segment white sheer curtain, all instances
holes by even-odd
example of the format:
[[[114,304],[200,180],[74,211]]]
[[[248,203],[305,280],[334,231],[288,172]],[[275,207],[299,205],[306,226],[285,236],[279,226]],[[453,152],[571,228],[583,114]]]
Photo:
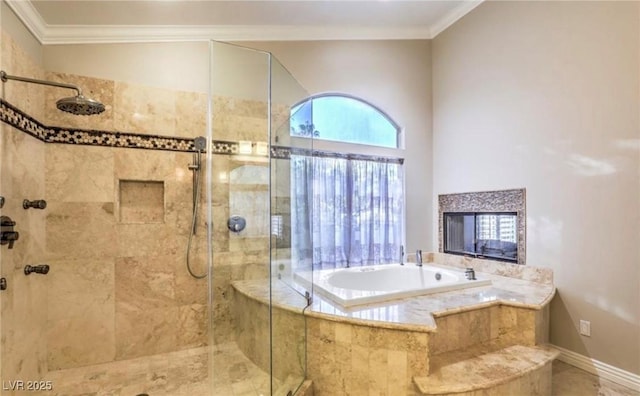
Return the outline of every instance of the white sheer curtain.
[[[403,195],[402,165],[394,162],[349,159],[338,157],[313,157],[291,155],[292,233],[292,252],[296,267],[310,269],[311,264],[316,269],[397,262],[402,241],[403,221]]]

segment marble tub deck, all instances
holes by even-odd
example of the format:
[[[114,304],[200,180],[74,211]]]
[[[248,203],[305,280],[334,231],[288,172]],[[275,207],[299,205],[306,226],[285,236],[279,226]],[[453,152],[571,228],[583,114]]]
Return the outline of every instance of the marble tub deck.
[[[536,310],[541,309],[549,303],[555,294],[555,286],[550,282],[537,282],[480,272],[476,272],[478,278],[492,280],[492,285],[395,300],[383,303],[377,303],[346,308],[317,294],[314,295],[312,305],[304,311],[306,315],[329,320],[392,329],[432,332],[436,330],[436,317],[498,305],[503,305]],[[265,279],[238,281],[233,283],[234,288],[239,292],[251,298],[268,304],[270,300],[273,305],[286,310],[301,313],[307,302],[300,293],[288,283],[279,280],[273,283],[271,292]],[[449,270],[459,270],[459,268],[431,263],[427,264]]]

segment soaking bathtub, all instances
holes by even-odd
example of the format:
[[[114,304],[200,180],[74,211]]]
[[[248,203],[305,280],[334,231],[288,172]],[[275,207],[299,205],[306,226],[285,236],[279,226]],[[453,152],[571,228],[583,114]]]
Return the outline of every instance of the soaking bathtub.
[[[418,266],[414,264],[386,264],[380,265],[349,268],[333,270],[319,270],[311,272],[299,272],[294,274],[294,280],[306,289],[310,289],[313,282],[313,291],[332,301],[345,307],[382,302],[409,297],[490,285],[492,281],[485,279],[467,280],[463,272],[428,265]]]

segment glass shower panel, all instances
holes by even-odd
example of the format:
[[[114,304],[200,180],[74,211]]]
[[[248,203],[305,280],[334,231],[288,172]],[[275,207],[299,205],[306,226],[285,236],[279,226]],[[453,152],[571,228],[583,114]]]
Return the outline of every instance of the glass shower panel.
[[[212,239],[213,275],[212,280],[213,358],[214,395],[244,394],[271,395],[270,363],[271,359],[270,336],[271,319],[268,298],[270,293],[269,272],[269,250],[270,228],[269,205],[269,54],[225,43],[211,42],[212,162]],[[245,290],[253,290],[250,295]]]
[[[309,96],[307,91],[297,82],[275,57],[271,56],[271,198],[271,293],[272,311],[272,364],[273,388],[276,394],[286,394],[290,391],[295,392],[304,380],[306,371],[306,324],[303,311],[311,294],[311,288],[296,281],[295,272],[304,273],[311,271],[311,262],[309,258],[300,255],[310,255],[310,242],[303,243],[301,239],[308,235],[308,218],[299,218],[301,213],[307,213],[298,206],[307,204],[306,197],[303,193],[307,189],[292,182],[292,168],[297,158],[310,155],[313,145],[312,138],[291,138],[292,118],[292,107]],[[286,305],[298,310],[294,312],[277,308]],[[294,253],[295,247],[300,249]],[[298,213],[293,212],[298,207]]]

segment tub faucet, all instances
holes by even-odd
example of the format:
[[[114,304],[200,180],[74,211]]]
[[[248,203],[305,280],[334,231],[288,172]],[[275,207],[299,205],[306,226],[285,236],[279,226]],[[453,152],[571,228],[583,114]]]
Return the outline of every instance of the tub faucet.
[[[417,250],[416,253],[416,265],[420,267],[422,267],[422,252],[421,250]]]

